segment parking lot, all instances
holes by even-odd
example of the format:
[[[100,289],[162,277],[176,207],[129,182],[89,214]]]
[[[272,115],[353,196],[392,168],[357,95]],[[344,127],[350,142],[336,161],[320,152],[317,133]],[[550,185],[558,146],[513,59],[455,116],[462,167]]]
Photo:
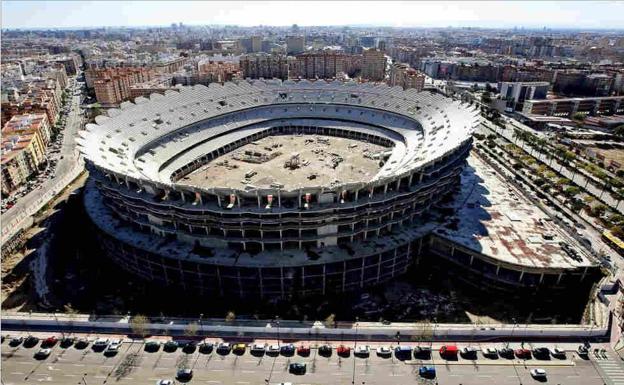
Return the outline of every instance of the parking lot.
[[[303,345],[312,347],[308,355],[302,356],[295,351],[290,357],[283,354],[251,354],[249,345],[241,352],[218,353],[216,347],[220,340],[206,339],[216,346],[208,354],[196,348],[188,354],[180,347],[172,351],[161,346],[154,352],[147,352],[143,341],[126,339],[116,354],[105,354],[105,350],[93,350],[94,337],[90,337],[88,346],[81,349],[72,346],[63,348],[57,341],[46,358],[33,358],[41,344],[28,348],[22,343],[14,347],[9,346],[10,337],[2,343],[2,380],[5,385],[43,382],[55,384],[81,383],[92,384],[118,383],[153,384],[162,379],[174,379],[179,368],[193,369],[193,376],[189,383],[213,384],[279,384],[285,382],[296,384],[420,384],[483,384],[521,384],[542,383],[590,385],[607,383],[620,384],[609,380],[603,369],[604,365],[619,365],[613,352],[604,352],[604,356],[581,359],[573,350],[575,346],[567,344],[565,357],[544,359],[493,359],[484,357],[481,350],[486,346],[477,346],[476,359],[466,359],[460,356],[455,360],[440,359],[439,345],[434,345],[432,359],[422,360],[412,357],[403,361],[396,359],[394,352],[385,358],[377,355],[375,349],[383,345],[371,343],[369,357],[353,357],[353,341],[343,343],[352,349],[347,356],[339,357],[336,351],[341,342],[333,342],[331,356],[321,356],[314,342],[294,342],[295,348]],[[422,366],[434,367],[436,374],[434,378],[425,378],[418,373]],[[530,369],[541,368],[547,372],[546,380],[538,380],[531,377]],[[296,374],[290,372],[292,362],[305,364],[304,373]],[[261,344],[276,344],[276,341],[255,341]],[[490,345],[501,350],[503,344]],[[402,345],[416,347],[416,342]],[[107,339],[124,337],[107,335]],[[512,344],[511,348],[520,348],[519,344]],[[166,340],[156,340],[162,345]],[[555,344],[544,344],[552,348]]]

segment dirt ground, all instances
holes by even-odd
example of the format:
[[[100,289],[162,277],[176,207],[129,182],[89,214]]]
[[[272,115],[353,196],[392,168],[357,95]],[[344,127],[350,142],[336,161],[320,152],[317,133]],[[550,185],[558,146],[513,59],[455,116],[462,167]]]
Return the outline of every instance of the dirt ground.
[[[178,183],[202,186],[215,186],[235,188],[243,188],[248,185],[266,188],[278,182],[287,190],[310,186],[327,186],[337,182],[343,183],[370,180],[380,169],[379,161],[366,156],[389,150],[382,146],[346,138],[314,135],[281,135],[267,137],[241,147],[212,161],[203,167],[182,178]],[[296,168],[285,167],[285,163],[294,157],[299,159]],[[246,158],[246,152],[253,152],[262,156]]]

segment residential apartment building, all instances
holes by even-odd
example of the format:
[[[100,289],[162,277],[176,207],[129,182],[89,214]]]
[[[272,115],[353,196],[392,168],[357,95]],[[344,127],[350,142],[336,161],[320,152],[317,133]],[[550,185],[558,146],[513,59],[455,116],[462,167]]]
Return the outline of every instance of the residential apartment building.
[[[244,78],[258,79],[263,78],[267,79],[278,78],[284,80],[288,79],[289,67],[287,56],[262,53],[257,54],[247,55],[240,56],[240,68]]]
[[[104,106],[117,106],[122,102],[128,100],[132,97],[130,89],[132,85],[147,82],[156,77],[156,72],[152,69],[142,67],[138,68],[130,67],[124,67],[120,68],[112,68],[95,70],[95,75],[93,83],[97,101]]]
[[[45,160],[46,138],[49,142],[49,125],[47,125],[47,118],[45,114],[37,114],[39,115],[15,116],[2,128],[1,183],[1,189],[2,193],[7,195],[25,182],[34,174],[38,171],[39,167]]]
[[[385,77],[386,63],[387,61],[385,56],[382,52],[372,49],[370,49],[363,52],[362,78],[373,81],[383,81]]]
[[[286,53],[289,55],[296,55],[305,52],[305,38],[302,36],[288,36],[286,39]]]
[[[419,71],[412,68],[409,65],[400,63],[395,63],[390,68],[390,72],[388,80],[388,84],[391,86],[399,86],[404,89],[415,89],[418,91],[422,91],[425,83],[425,75]]]
[[[293,78],[312,79],[331,79],[336,77],[339,72],[346,72],[344,68],[345,55],[336,51],[327,50],[323,51],[311,52],[297,55],[291,63],[290,68],[289,77]]]

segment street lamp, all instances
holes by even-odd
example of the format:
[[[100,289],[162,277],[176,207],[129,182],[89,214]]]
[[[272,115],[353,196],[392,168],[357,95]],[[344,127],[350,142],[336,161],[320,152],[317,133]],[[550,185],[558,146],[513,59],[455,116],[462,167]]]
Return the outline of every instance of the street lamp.
[[[354,354],[353,364],[352,381],[352,385],[356,384],[355,383],[355,376],[356,362],[355,358],[357,343],[358,331],[359,321],[359,317],[355,317],[356,322],[355,325],[356,330],[354,338],[354,349],[353,356]]]
[[[280,327],[279,316],[275,316],[275,320],[277,327],[277,341],[279,347],[280,345]]]
[[[202,313],[200,313],[199,321],[200,325],[200,331],[203,335],[203,328],[202,321],[204,314]]]

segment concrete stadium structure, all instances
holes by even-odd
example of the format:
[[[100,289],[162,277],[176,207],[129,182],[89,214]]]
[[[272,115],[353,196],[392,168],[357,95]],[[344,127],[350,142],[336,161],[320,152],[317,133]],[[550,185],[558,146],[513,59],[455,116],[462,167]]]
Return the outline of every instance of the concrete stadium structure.
[[[188,87],[125,103],[85,127],[77,141],[91,175],[85,194],[85,205],[108,255],[126,269],[144,278],[208,293],[241,296],[254,295],[265,297],[341,292],[381,283],[405,272],[432,226],[427,226],[426,210],[456,189],[472,143],[471,135],[478,121],[476,110],[439,95],[383,85],[316,81],[259,81]],[[212,179],[190,184],[187,176],[224,159],[242,146],[248,146],[264,138],[305,134],[313,138],[341,137],[362,143],[348,145],[353,153],[371,142],[387,150],[370,156],[379,162],[379,169],[365,180],[341,183],[339,174],[331,184],[315,185],[313,180],[298,180],[296,174],[287,186],[279,181],[262,188],[244,180],[239,188],[215,185]]]

